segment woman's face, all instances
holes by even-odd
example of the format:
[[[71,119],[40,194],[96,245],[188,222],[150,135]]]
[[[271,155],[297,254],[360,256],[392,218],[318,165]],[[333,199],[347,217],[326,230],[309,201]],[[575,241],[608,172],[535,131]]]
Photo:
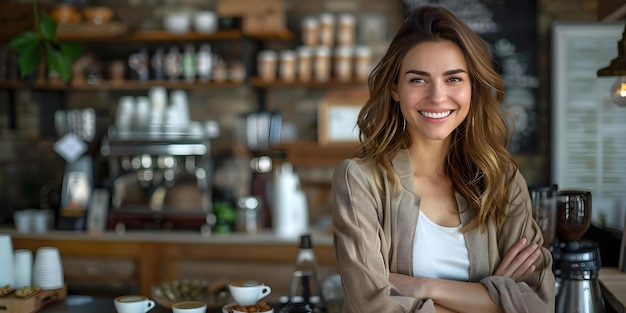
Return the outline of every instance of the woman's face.
[[[460,48],[452,42],[447,40],[420,43],[411,48],[402,62],[397,84],[392,91],[392,95],[395,101],[399,101],[402,114],[406,120],[406,127],[414,141],[419,140],[444,140],[464,121],[468,114],[471,98],[471,83],[465,58]]]

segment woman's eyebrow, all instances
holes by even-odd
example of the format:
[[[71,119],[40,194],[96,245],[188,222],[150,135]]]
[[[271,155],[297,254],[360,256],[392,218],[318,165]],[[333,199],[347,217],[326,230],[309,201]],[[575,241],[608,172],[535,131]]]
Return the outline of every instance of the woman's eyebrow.
[[[408,74],[413,74],[430,77],[432,75],[429,73],[424,71],[412,69],[406,72],[405,75]],[[449,70],[443,73],[445,77],[446,76],[452,75],[460,73],[465,73],[467,72],[463,69],[452,69],[454,70]]]

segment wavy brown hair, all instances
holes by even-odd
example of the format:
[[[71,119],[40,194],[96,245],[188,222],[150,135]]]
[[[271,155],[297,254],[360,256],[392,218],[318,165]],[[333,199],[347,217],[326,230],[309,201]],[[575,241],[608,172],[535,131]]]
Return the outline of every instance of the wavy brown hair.
[[[512,174],[519,168],[506,148],[510,139],[509,127],[505,118],[506,112],[501,105],[504,95],[504,86],[501,78],[494,68],[487,43],[463,22],[445,8],[434,6],[422,6],[415,9],[407,16],[403,24],[393,39],[387,51],[370,75],[368,81],[370,97],[360,112],[357,123],[360,130],[360,147],[356,154],[357,158],[374,160],[399,187],[399,181],[390,162],[400,149],[409,148],[411,141],[409,133],[404,130],[404,120],[398,103],[393,100],[391,92],[398,79],[401,64],[408,51],[418,43],[450,40],[460,47],[465,56],[471,83],[472,96],[469,112],[465,121],[451,133],[451,139],[445,167],[446,173],[451,180],[455,189],[467,200],[470,209],[477,210],[476,218],[464,228],[465,231],[478,227],[483,228],[489,220],[494,220],[497,226],[501,225],[505,217],[504,209],[508,203],[507,190],[513,179]]]

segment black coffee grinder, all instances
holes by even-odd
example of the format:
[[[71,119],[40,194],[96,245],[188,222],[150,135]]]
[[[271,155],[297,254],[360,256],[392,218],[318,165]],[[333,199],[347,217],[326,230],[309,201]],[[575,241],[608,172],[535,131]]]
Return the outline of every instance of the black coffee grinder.
[[[590,226],[591,212],[591,193],[587,191],[573,190],[558,191],[557,210],[558,219],[557,232],[559,241],[558,250],[555,254],[555,269],[557,280],[556,313],[563,313],[575,312],[580,313],[605,313],[605,308],[599,285],[598,278],[601,262],[598,243],[590,240],[581,240],[583,236]]]

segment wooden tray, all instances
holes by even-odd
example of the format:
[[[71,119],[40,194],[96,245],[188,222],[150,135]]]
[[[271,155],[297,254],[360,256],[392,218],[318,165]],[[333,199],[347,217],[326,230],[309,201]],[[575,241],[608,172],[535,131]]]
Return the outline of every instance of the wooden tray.
[[[13,293],[3,297],[0,297],[0,312],[5,313],[33,313],[38,311],[49,304],[65,299],[67,295],[67,287],[65,284],[63,288],[52,290],[43,290],[25,298],[18,297]]]

